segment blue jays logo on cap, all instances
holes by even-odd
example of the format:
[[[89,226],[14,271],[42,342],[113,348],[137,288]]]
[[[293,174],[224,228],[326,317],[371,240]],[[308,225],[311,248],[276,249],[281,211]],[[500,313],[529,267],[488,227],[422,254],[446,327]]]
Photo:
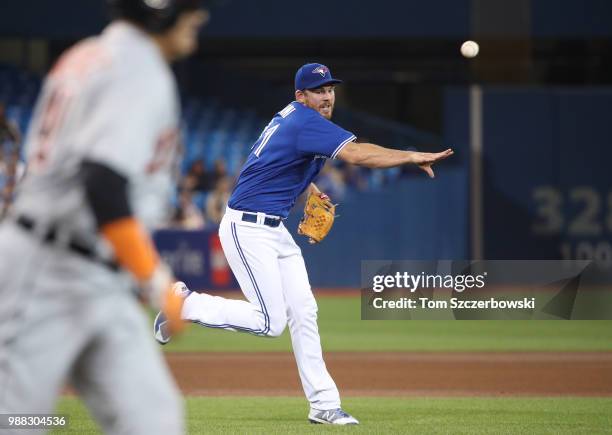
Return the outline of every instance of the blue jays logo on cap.
[[[326,66],[322,65],[314,69],[312,72],[316,74],[317,73],[321,75],[323,78],[329,71],[329,70]]]
[[[331,72],[327,66],[319,63],[310,63],[304,65],[296,71],[295,82],[295,89],[298,90],[315,89],[325,85],[342,83],[341,80],[333,78]]]

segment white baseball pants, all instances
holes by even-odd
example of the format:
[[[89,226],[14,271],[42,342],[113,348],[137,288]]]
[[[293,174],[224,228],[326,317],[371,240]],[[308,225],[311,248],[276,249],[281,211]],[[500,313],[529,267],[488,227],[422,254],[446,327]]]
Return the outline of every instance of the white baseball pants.
[[[248,301],[232,300],[205,294],[192,293],[185,301],[182,318],[204,326],[246,332],[262,336],[275,337],[280,335],[288,323],[295,357],[304,392],[312,408],[323,410],[340,408],[340,400],[338,390],[324,363],[317,323],[317,305],[310,286],[304,261],[300,249],[282,223],[276,229],[263,224],[264,214],[258,214],[258,223],[242,222],[242,213],[228,208],[221,222],[219,231],[221,243],[228,262],[244,294]]]

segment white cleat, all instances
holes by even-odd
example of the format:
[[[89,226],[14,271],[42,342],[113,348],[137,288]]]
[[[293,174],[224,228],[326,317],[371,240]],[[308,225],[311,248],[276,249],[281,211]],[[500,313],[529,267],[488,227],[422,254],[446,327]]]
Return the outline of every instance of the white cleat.
[[[160,344],[165,345],[171,340],[171,336],[168,330],[167,325],[167,320],[164,314],[160,311],[156,316],[154,322],[154,337]],[[178,281],[173,285],[172,290],[178,295],[185,299],[192,293],[188,288],[184,282]]]
[[[171,340],[171,336],[168,330],[167,325],[167,320],[164,314],[160,311],[156,316],[154,322],[154,336],[155,340],[159,343],[163,345],[167,344]]]
[[[308,417],[309,421],[314,424],[322,424],[345,425],[358,425],[359,421],[344,411],[340,408],[335,409],[331,410],[317,410],[311,408]]]

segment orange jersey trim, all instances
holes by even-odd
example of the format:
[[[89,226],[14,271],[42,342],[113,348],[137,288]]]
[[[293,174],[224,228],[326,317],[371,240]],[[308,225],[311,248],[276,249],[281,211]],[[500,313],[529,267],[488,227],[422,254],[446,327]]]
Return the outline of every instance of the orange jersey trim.
[[[126,217],[111,222],[101,227],[101,233],[113,247],[118,263],[129,271],[140,281],[146,281],[151,277],[159,261],[159,257],[150,237],[138,220],[133,217]]]

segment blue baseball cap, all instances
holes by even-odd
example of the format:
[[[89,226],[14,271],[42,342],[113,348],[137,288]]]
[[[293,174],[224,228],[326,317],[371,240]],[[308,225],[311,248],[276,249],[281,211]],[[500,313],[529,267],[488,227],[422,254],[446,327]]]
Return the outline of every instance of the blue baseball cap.
[[[342,83],[341,80],[333,78],[328,67],[319,63],[309,63],[300,67],[296,73],[295,80],[295,89],[298,90],[315,89],[325,85]]]

